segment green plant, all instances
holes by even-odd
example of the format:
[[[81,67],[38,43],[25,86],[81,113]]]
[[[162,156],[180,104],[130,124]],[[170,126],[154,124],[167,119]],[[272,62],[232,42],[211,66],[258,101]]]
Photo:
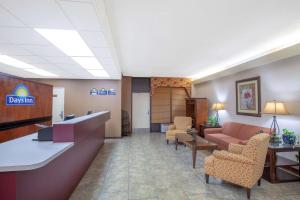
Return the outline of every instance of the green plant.
[[[281,139],[274,131],[271,135],[269,143],[273,145],[279,145],[281,143]]]
[[[294,132],[292,131],[287,130],[289,129],[283,129],[283,135],[294,135]]]
[[[296,140],[296,136],[294,132],[292,131],[287,130],[289,129],[283,129],[282,139],[283,139],[284,144],[293,145],[295,144]]]
[[[208,120],[208,122],[212,127],[216,127],[218,122],[217,121],[217,117],[215,116],[210,116]]]

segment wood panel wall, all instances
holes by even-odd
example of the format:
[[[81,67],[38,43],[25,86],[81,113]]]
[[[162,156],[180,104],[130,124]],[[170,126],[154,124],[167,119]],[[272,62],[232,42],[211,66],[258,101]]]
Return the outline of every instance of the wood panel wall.
[[[172,122],[174,122],[174,117],[177,116],[186,116],[186,100],[184,99],[188,98],[186,91],[184,88],[172,88],[171,92],[172,94],[171,102],[172,102]]]
[[[174,121],[174,117],[177,116],[185,116],[186,112],[186,109],[185,100],[188,96],[186,92],[185,88],[177,88],[161,87],[156,89],[154,94],[151,97],[151,123],[169,123]]]
[[[129,116],[129,121],[130,123],[129,128],[131,133],[132,129],[132,94],[132,78],[127,76],[123,76],[122,79],[122,97],[121,101],[122,107],[121,105],[122,110],[126,111],[127,112]]]
[[[171,120],[171,114],[170,116],[171,110],[171,88],[157,88],[155,92],[151,97],[151,123],[169,123]]]
[[[23,79],[4,74],[0,74],[0,86],[1,90],[0,97],[0,108],[1,112],[0,117],[0,134],[0,142],[6,141],[11,139],[33,133],[37,129],[32,125],[37,122],[45,122],[51,120],[52,114],[52,97],[53,89],[51,85],[30,81]],[[6,102],[6,95],[11,95],[18,84],[23,84],[28,87],[31,96],[35,96],[35,104],[28,106],[23,105],[13,106],[7,106],[5,100]]]

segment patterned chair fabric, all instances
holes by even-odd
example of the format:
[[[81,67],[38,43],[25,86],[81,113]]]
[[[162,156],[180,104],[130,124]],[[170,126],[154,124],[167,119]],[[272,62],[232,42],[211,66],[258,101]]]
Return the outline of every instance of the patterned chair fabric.
[[[250,138],[250,139],[246,145],[230,144],[228,151],[214,151],[212,155],[207,157],[205,160],[204,169],[206,174],[207,174],[244,187],[250,189],[256,184],[261,177],[263,173],[264,165],[268,147],[270,135],[266,134],[259,134]]]
[[[178,134],[187,134],[187,129],[191,128],[192,124],[192,118],[190,117],[180,117],[178,116],[174,118],[174,124],[169,126],[168,131],[166,133],[166,140],[169,141],[169,140],[174,141],[175,139],[175,135]]]

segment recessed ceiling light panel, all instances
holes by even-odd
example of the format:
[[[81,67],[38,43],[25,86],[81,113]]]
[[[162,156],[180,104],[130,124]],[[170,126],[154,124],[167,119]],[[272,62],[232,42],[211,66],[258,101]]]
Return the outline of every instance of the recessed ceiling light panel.
[[[87,70],[89,73],[96,77],[106,78],[110,78],[109,77],[108,73],[104,70]]]
[[[71,58],[75,61],[85,69],[104,69],[103,67],[95,57],[73,57]]]
[[[30,72],[41,76],[52,77],[56,77],[57,75],[42,69],[37,68],[34,68],[30,69],[25,69],[25,70]]]
[[[43,29],[35,28],[35,32],[36,31],[58,48],[67,55],[70,56],[94,56],[94,55],[77,31],[73,30],[69,30],[49,29]]]
[[[31,65],[16,59],[6,55],[1,55],[1,52],[0,55],[0,62],[5,64],[8,65],[18,68],[24,69],[33,68],[37,68]]]

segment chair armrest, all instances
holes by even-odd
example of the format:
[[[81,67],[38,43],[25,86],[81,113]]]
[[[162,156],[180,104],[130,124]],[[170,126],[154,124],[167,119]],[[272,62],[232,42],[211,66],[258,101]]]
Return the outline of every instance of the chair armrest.
[[[176,126],[174,125],[169,125],[168,130],[175,130],[176,128]]]
[[[221,128],[207,128],[205,129],[204,130],[204,135],[210,134],[221,133],[223,129]]]
[[[254,165],[254,161],[249,159],[244,156],[237,154],[231,153],[223,150],[221,151],[216,151],[216,149],[213,153],[214,157],[219,159],[226,160],[234,162],[242,163],[245,164]]]
[[[241,154],[244,147],[244,145],[230,143],[229,145],[228,152],[236,154]]]
[[[187,126],[187,129],[191,129],[193,127],[191,126]]]

